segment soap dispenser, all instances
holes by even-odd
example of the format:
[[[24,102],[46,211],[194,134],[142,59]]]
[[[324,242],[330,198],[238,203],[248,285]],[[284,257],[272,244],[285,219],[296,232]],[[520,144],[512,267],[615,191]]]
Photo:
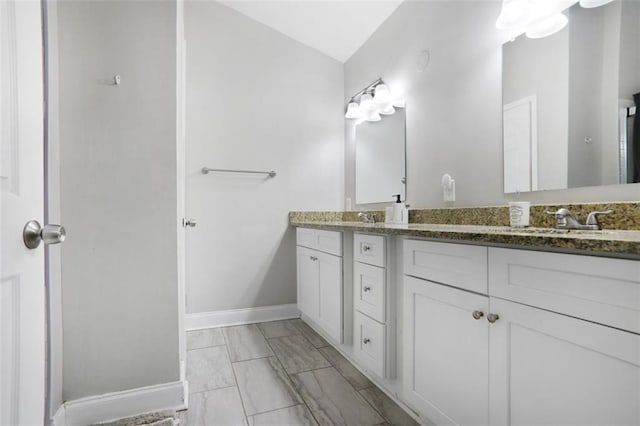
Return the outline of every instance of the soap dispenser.
[[[392,196],[396,198],[394,205],[393,204],[391,217],[392,216],[390,223],[399,224],[408,224],[408,210],[405,204],[401,200],[401,194],[397,194]]]

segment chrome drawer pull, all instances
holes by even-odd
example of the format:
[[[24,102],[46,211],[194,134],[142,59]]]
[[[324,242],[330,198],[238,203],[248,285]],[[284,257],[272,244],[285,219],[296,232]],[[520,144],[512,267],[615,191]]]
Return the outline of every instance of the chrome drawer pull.
[[[371,250],[371,246],[367,245],[364,245],[362,248],[363,252],[367,252]]]
[[[363,290],[366,294],[366,292],[370,292],[371,291],[371,287],[369,286],[365,286],[364,288],[363,286]]]
[[[363,342],[365,345],[370,343],[370,339],[369,338],[365,338],[364,337]]]

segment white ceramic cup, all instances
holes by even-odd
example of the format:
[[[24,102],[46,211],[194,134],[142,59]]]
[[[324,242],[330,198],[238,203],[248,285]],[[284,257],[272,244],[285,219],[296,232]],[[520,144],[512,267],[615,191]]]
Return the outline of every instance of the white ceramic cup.
[[[530,220],[530,202],[526,201],[520,202],[509,202],[509,207],[510,223],[511,227],[518,228],[529,226]]]

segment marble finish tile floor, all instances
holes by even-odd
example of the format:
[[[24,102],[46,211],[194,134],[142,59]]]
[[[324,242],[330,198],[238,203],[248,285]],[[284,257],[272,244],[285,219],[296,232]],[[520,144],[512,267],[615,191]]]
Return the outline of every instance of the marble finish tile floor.
[[[413,419],[362,374],[344,357],[302,320],[297,319],[187,332],[187,377],[189,381],[189,409],[178,413],[181,426],[276,425],[327,425],[372,426],[385,425],[412,426],[417,424]]]

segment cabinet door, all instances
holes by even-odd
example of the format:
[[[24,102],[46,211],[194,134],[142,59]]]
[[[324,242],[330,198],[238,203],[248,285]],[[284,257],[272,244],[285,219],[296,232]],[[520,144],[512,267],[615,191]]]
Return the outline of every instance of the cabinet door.
[[[623,425],[640,424],[640,335],[626,332],[551,312],[497,299],[491,298],[490,311],[499,315],[500,319],[490,326],[490,421],[491,425],[612,424]]]
[[[338,342],[342,343],[343,303],[342,258],[328,254],[316,252],[318,268],[319,297],[318,314],[317,322],[327,334]]]
[[[405,399],[426,417],[437,424],[468,424],[483,425],[488,424],[488,323],[486,319],[488,304],[487,297],[423,280],[405,276],[404,281],[403,367],[404,375]],[[474,311],[482,312],[483,316],[475,319],[473,315]]]
[[[297,247],[297,283],[298,295],[297,293],[298,308],[301,312],[308,316],[315,321],[318,317],[319,295],[318,252],[301,247]]]

